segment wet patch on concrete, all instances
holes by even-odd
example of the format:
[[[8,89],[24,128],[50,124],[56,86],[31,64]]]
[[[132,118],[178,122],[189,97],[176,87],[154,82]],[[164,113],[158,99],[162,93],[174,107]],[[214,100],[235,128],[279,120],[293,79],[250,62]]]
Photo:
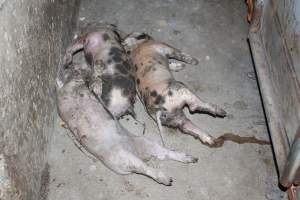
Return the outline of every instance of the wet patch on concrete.
[[[124,187],[127,192],[131,192],[135,190],[135,186],[133,184],[126,180],[125,182],[124,180]]]
[[[230,141],[234,143],[241,144],[251,144],[266,145],[270,145],[270,143],[269,141],[257,139],[255,136],[241,136],[236,134],[230,133],[226,133],[222,135],[215,140],[215,144],[210,147],[212,147],[217,148],[222,147],[225,141]]]
[[[200,93],[202,92],[209,91],[213,93],[217,93],[221,91],[221,86],[213,84],[210,84],[200,83],[199,80],[194,80],[190,81],[187,81],[187,84],[186,85],[194,91],[196,92],[200,92]]]
[[[178,30],[177,30],[173,30],[173,34],[176,35],[178,35],[182,32]]]
[[[237,100],[239,101],[235,101],[233,104],[233,106],[235,109],[242,110],[247,110],[248,109],[248,105],[246,104],[247,103],[241,100]]]
[[[173,136],[177,134],[178,134],[178,130],[173,128],[164,127],[164,130],[166,131],[164,131],[167,136]]]
[[[266,124],[265,120],[260,120],[258,121],[254,121],[253,124],[256,125],[266,125]]]
[[[207,85],[201,83],[200,84],[198,80],[193,80],[191,81],[187,81],[187,84],[186,85],[190,88],[194,90],[196,92],[204,92],[208,89]]]
[[[234,115],[233,114],[230,114],[226,115],[226,118],[230,120],[233,119],[234,119]]]
[[[146,188],[143,186],[139,186],[132,183],[128,180],[124,180],[124,188],[126,192],[133,193],[135,196],[144,198],[149,197],[151,196],[147,193],[145,191]]]
[[[272,160],[269,158],[263,158],[262,160],[267,167],[272,167],[273,168],[274,167],[274,163],[273,160]]]

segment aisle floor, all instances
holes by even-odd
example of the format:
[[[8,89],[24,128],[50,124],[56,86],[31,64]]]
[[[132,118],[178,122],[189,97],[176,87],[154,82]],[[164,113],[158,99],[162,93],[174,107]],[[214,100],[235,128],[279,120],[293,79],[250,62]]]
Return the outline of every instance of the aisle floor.
[[[87,0],[82,0],[79,15],[79,24],[95,21],[114,23],[126,32],[137,31],[145,31],[155,38],[170,44],[198,58],[200,62],[198,66],[187,66],[183,71],[173,73],[175,77],[189,86],[197,95],[210,102],[223,106],[228,113],[227,117],[223,119],[213,117],[203,114],[188,115],[193,121],[216,137],[225,133],[232,133],[244,136],[255,136],[260,139],[269,140],[264,116],[247,39],[248,25],[245,19],[246,13],[245,2],[240,0],[157,0],[150,1],[144,0],[113,0],[109,1]],[[199,163],[186,165],[172,161],[162,161],[152,160],[147,163],[169,174],[174,178],[173,186],[169,187],[161,185],[146,177],[139,175],[120,176],[112,172],[100,162],[94,162],[78,150],[67,135],[67,131],[59,126],[60,119],[57,118],[56,128],[52,138],[50,157],[51,180],[49,200],[133,200],[137,199],[168,200],[180,199],[185,200],[220,200],[260,200],[267,199],[271,200],[285,199],[284,194],[277,187],[277,177],[270,145],[224,143],[223,148],[213,149],[209,148],[193,138],[173,129],[165,129],[166,147],[186,152],[199,158]],[[138,101],[135,108],[139,121],[145,121],[147,125],[146,135],[160,142],[157,128],[154,121],[150,119]],[[142,134],[142,127],[129,117],[125,117],[122,121],[129,130],[137,135]]]

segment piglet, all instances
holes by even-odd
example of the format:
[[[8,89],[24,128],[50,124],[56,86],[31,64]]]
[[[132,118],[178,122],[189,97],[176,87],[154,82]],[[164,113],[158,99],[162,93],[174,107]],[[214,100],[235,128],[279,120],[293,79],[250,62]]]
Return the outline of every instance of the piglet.
[[[198,64],[197,60],[189,55],[164,43],[153,40],[149,35],[135,32],[129,35],[124,39],[123,44],[125,48],[130,54],[133,63],[136,70],[136,81],[139,95],[148,112],[157,123],[161,133],[162,131],[161,124],[170,127],[179,128],[182,132],[193,136],[198,139],[203,143],[209,145],[214,145],[214,138],[198,127],[187,118],[182,110],[184,106],[188,106],[189,110],[192,112],[198,111],[203,112],[207,112],[215,116],[223,117],[227,114],[224,110],[216,105],[206,102],[196,95],[182,83],[175,80],[171,72],[171,70],[177,71],[183,68],[184,64],[173,62],[169,65],[169,59],[175,59],[190,64]]]
[[[127,131],[115,118],[104,105],[88,88],[88,84],[92,77],[90,68],[83,65],[73,64],[67,68],[60,70],[57,80],[57,103],[59,115],[79,143],[91,154],[103,162],[103,164],[118,174],[124,175],[134,173],[141,174],[150,177],[159,183],[166,185],[171,185],[172,179],[159,170],[148,166],[143,161],[155,157],[161,160],[170,159],[185,163],[192,163],[197,162],[197,158],[187,155],[187,154],[167,149],[152,141],[144,136],[136,136]]]
[[[101,98],[104,103],[112,114],[117,118],[129,113],[135,117],[133,106],[136,95],[134,71],[133,67],[126,53],[120,43],[120,37],[119,32],[115,26],[110,24],[93,23],[86,26],[83,30],[81,35],[67,48],[64,59],[64,66],[66,67],[72,62],[74,54],[83,49],[87,63],[93,67],[94,72],[90,87],[99,98]]]

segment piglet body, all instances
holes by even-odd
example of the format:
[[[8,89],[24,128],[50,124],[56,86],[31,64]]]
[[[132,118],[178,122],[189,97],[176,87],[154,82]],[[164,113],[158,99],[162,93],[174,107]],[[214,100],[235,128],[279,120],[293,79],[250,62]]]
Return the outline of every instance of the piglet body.
[[[135,88],[134,71],[133,67],[128,57],[120,43],[120,37],[115,26],[106,24],[96,24],[98,23],[87,26],[84,30],[81,36],[77,39],[67,48],[64,60],[64,65],[67,66],[72,62],[73,56],[78,50],[83,50],[87,62],[94,69],[93,80],[90,86],[97,96],[102,99],[102,100],[112,114],[117,118],[118,118],[126,114],[130,114],[134,115],[133,106],[135,100],[136,92]]]
[[[189,110],[193,112],[198,111],[211,113],[212,115],[224,117],[227,113],[225,111],[216,105],[204,101],[197,96],[182,83],[175,80],[170,70],[174,70],[176,71],[183,68],[183,64],[177,63],[169,64],[169,59],[174,59],[191,64],[198,64],[197,60],[189,55],[182,52],[166,44],[153,40],[151,37],[144,34],[134,33],[125,38],[123,43],[127,51],[130,51],[130,55],[133,63],[136,69],[136,80],[139,94],[149,114],[160,124],[171,127],[178,128],[183,132],[191,135],[199,139],[204,143],[210,145],[214,145],[214,138],[202,130],[188,119],[182,110],[184,106],[188,106]]]

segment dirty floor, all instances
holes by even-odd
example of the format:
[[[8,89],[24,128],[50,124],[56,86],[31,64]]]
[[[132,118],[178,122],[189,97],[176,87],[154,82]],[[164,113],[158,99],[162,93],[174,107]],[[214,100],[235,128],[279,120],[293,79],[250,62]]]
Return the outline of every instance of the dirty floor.
[[[188,66],[183,70],[174,74],[177,79],[185,83],[198,95],[204,99],[222,106],[226,109],[228,115],[225,119],[216,118],[203,114],[188,115],[193,121],[216,137],[226,133],[232,133],[244,136],[254,136],[260,139],[269,140],[252,62],[247,41],[248,24],[245,19],[246,13],[245,1],[241,0],[125,0],[100,1],[96,0],[82,0],[79,17],[79,24],[92,21],[102,21],[116,24],[125,31],[145,31],[157,39],[168,43],[198,58],[200,62],[198,66]],[[168,200],[178,199],[183,200],[238,200],[242,199],[251,200],[272,200],[285,199],[284,195],[277,187],[277,177],[270,145],[225,143],[222,148],[212,149],[203,145],[192,137],[172,129],[165,129],[165,141],[167,147],[186,152],[199,158],[199,163],[186,165],[172,161],[162,161],[152,160],[147,163],[171,175],[174,179],[173,186],[169,187],[158,184],[151,179],[140,175],[119,176],[114,173],[97,161],[92,160],[79,151],[67,135],[68,131],[60,127],[58,117],[51,146],[50,161],[50,169],[51,179],[49,200],[133,200],[137,199]],[[155,140],[160,139],[156,125],[147,115],[140,103],[136,102],[136,112],[140,121],[145,121],[147,125],[145,134]],[[122,121],[130,131],[138,135],[142,133],[142,127],[129,117],[125,117]]]

